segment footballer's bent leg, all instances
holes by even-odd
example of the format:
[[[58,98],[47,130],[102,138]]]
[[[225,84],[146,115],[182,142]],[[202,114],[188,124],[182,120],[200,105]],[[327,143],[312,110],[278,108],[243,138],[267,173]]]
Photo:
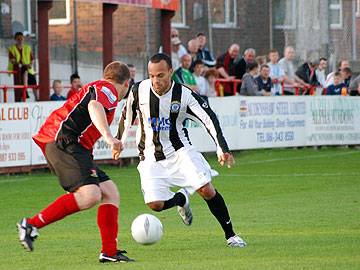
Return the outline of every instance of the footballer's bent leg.
[[[219,222],[225,234],[225,238],[227,239],[227,244],[230,246],[245,247],[246,243],[239,237],[235,233],[233,230],[231,219],[225,202],[221,194],[215,190],[212,184],[208,183],[196,191],[204,198],[211,212]]]

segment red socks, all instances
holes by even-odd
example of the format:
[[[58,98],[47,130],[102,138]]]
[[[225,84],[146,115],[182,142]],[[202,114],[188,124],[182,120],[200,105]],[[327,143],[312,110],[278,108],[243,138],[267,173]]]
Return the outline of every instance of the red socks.
[[[48,206],[44,209],[38,214],[31,218],[27,219],[28,223],[38,228],[41,228],[49,224],[62,219],[68,215],[72,214],[80,210],[77,204],[73,193],[69,193],[61,196]]]
[[[118,223],[118,209],[115,205],[109,204],[101,204],[98,209],[97,221],[102,241],[102,252],[107,254],[109,256],[114,256],[117,251],[117,245]]]

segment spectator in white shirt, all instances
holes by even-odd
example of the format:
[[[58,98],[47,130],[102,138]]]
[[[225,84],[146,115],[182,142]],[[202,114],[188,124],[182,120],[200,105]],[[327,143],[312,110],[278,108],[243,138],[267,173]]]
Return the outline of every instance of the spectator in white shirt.
[[[350,68],[350,64],[348,60],[340,60],[339,64],[338,65],[338,69],[337,71],[341,71],[346,68]],[[333,84],[334,84],[334,75],[336,71],[330,73],[329,73],[326,78],[325,86],[327,87]]]

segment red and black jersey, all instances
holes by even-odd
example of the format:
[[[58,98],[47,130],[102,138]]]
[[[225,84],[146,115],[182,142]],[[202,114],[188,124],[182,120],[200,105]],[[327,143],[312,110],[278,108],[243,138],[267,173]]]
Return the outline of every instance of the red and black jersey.
[[[60,145],[65,146],[69,144],[77,142],[81,144],[87,149],[92,150],[93,146],[97,140],[102,136],[94,125],[90,117],[88,109],[88,105],[91,100],[95,100],[102,104],[105,110],[108,124],[112,122],[118,102],[118,95],[115,87],[111,83],[104,80],[99,80],[90,83],[82,87],[80,91],[74,95],[63,104],[63,106],[52,112],[40,129],[38,133],[32,137],[36,143],[37,143],[44,153],[45,151],[45,146],[47,143],[56,141]]]

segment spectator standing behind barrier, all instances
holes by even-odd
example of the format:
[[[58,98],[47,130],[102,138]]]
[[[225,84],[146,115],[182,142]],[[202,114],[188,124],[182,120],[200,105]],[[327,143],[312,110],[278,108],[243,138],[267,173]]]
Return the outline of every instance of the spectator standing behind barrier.
[[[63,88],[61,80],[54,80],[52,86],[54,93],[50,96],[50,100],[53,101],[63,101],[67,99],[63,96],[62,95]]]
[[[192,90],[196,92],[198,91],[197,84],[196,86],[196,81],[193,75],[190,71],[189,69],[191,65],[192,61],[190,54],[186,54],[182,56],[181,61],[181,67],[174,71],[172,78],[175,82],[183,84],[190,88]]]
[[[350,64],[348,60],[340,60],[338,64],[338,68],[337,71],[340,71],[344,69],[345,68],[350,68]],[[326,76],[326,81],[325,86],[327,87],[332,84],[334,83],[334,75],[336,71],[329,73],[327,77]]]
[[[327,59],[322,57],[322,58],[319,59],[319,63],[317,67],[315,72],[316,74],[317,81],[318,81],[321,87],[325,87],[326,81],[326,74],[325,74],[327,66]]]
[[[333,78],[334,82],[335,83],[327,87],[327,95],[347,95],[347,90],[346,85],[343,81],[342,83],[342,77],[340,72],[335,72]]]
[[[298,68],[295,73],[304,83],[301,85],[305,88],[303,88],[303,94],[310,94],[310,88],[313,86],[318,86],[319,84],[316,77],[316,73],[315,71],[317,67],[317,64],[312,61],[307,61],[309,62],[306,62],[300,66]]]
[[[300,87],[305,85],[305,84],[300,78],[296,76],[295,71],[294,59],[295,57],[295,51],[293,47],[291,46],[287,46],[284,50],[284,56],[279,62],[280,67],[284,70],[285,76],[284,74],[284,79],[285,83],[291,85],[290,87],[285,87],[284,89],[284,93],[282,94],[289,95],[294,95],[295,93],[295,87]]]
[[[279,54],[277,50],[271,50],[269,53],[269,58],[270,62],[267,63],[270,69],[270,73],[269,75],[272,81],[272,87],[271,91],[273,95],[280,95],[282,94],[282,90],[281,83],[283,82],[285,74],[283,69],[281,67],[278,62],[279,58]]]
[[[212,97],[216,96],[216,92],[215,85],[216,80],[219,76],[219,74],[217,70],[213,68],[211,68],[206,71],[204,76],[207,82],[207,87],[206,96],[208,97]]]
[[[272,84],[270,76],[269,78],[270,70],[269,66],[265,64],[266,65],[261,65],[260,70],[260,75],[256,77],[256,81],[258,86],[258,90],[261,92],[263,89],[267,94],[271,95],[271,92]]]
[[[71,75],[70,78],[71,87],[67,95],[67,99],[70,99],[74,94],[78,93],[78,92],[82,86],[81,83],[80,76],[76,73],[75,73]]]
[[[127,64],[127,65],[129,69],[130,74],[129,85],[128,90],[125,96],[124,97],[125,100],[128,96],[131,89],[135,82],[136,71],[136,67],[132,64]]]
[[[350,96],[359,96],[360,94],[360,75],[359,75],[351,81],[349,87],[349,92]]]
[[[212,54],[206,46],[207,39],[204,33],[198,33],[197,36],[199,47],[197,54],[197,59],[198,59],[202,60],[205,66],[209,68],[214,67],[215,67],[216,63],[216,61]]]
[[[242,79],[244,74],[247,72],[247,65],[255,62],[256,52],[253,48],[249,48],[245,50],[242,58],[236,63],[235,68],[235,73],[236,79]],[[240,90],[241,85],[240,83],[238,90],[239,88]]]
[[[179,38],[176,37],[171,39],[171,57],[173,69],[175,70],[180,67],[181,63],[181,62],[180,58],[179,53],[181,42]]]
[[[188,46],[188,53],[191,57],[192,61],[190,66],[189,68],[190,72],[193,72],[194,64],[195,60],[197,60],[197,53],[199,49],[199,43],[197,38],[195,38],[190,40],[189,39]]]
[[[249,63],[247,66],[247,73],[244,74],[240,91],[240,95],[247,96],[270,96],[272,92],[267,92],[264,90],[260,90],[259,92],[259,88],[257,82],[255,78],[256,77],[258,76],[259,69],[259,65],[255,62],[253,63]]]
[[[341,74],[344,84],[345,82],[346,87],[349,88],[350,83],[352,76],[352,70],[348,67],[345,68],[340,71],[340,75]]]
[[[178,53],[179,59],[185,54],[187,53],[187,51],[186,47],[182,44],[180,44]],[[180,39],[178,30],[175,28],[171,28],[171,32],[170,37],[171,39],[175,38],[179,38]],[[163,53],[163,49],[161,45],[158,52],[161,53]]]
[[[226,53],[217,58],[217,62],[216,67],[219,74],[222,78],[231,80],[236,78],[234,73],[235,68],[235,62],[239,54],[239,49],[240,49],[238,44],[232,44],[229,48]],[[232,89],[233,84],[231,83],[221,83],[221,88],[222,86],[223,91],[221,91],[220,95],[227,96],[229,96],[233,95],[233,87]]]
[[[32,80],[34,80],[34,75],[35,73],[32,67],[34,59],[32,52],[32,50],[30,46],[24,43],[25,38],[22,32],[18,32],[14,35],[15,43],[8,48],[8,60],[9,58],[8,69],[10,71],[14,71],[14,85],[28,85],[28,75],[32,76]],[[14,89],[15,97],[15,102],[21,102],[23,97],[23,89]],[[28,98],[28,94],[26,92],[27,96]],[[36,85],[36,79],[35,82]],[[36,99],[36,93],[35,96]]]
[[[193,75],[196,81],[197,89],[197,91],[196,91],[199,95],[207,100],[207,82],[204,76],[202,76],[204,65],[202,60],[199,59],[194,62],[194,70]]]

